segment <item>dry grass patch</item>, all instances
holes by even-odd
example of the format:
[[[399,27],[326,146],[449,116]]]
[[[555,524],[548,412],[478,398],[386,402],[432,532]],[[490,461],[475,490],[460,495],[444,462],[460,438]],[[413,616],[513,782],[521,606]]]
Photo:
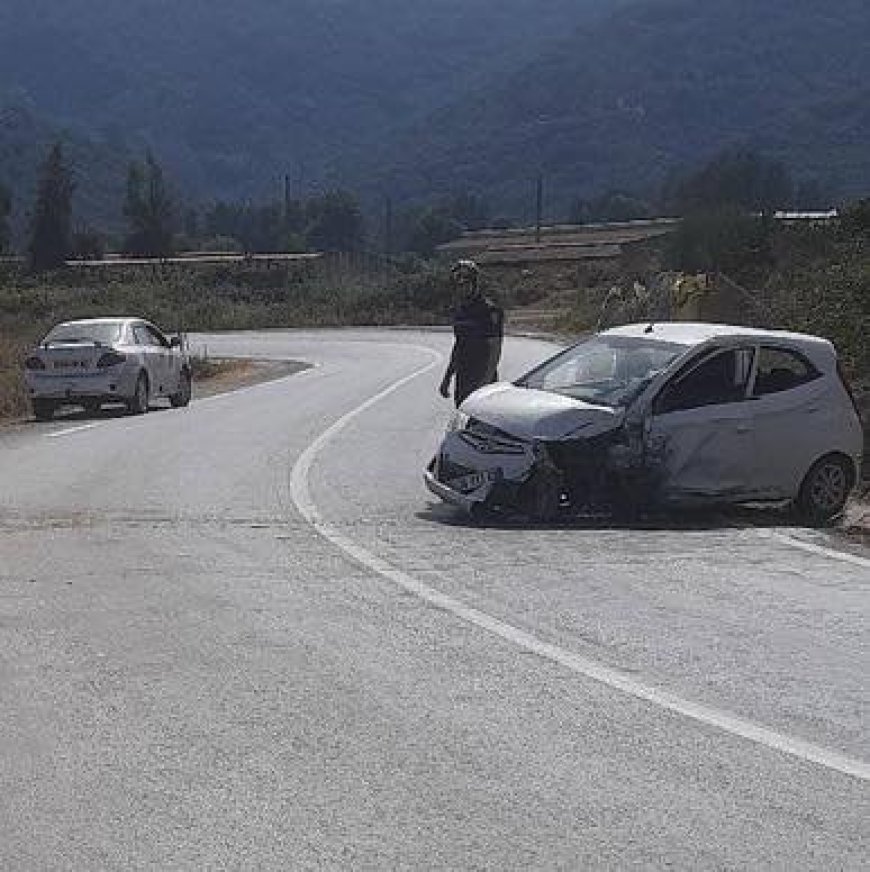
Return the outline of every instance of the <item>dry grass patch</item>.
[[[30,410],[22,374],[22,363],[28,347],[28,343],[18,337],[0,333],[0,418],[15,418],[25,416]]]

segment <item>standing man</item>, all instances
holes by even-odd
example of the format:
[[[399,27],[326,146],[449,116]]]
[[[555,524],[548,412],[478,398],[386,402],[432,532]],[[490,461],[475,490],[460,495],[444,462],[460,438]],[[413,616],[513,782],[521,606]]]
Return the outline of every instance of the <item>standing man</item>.
[[[475,262],[470,260],[459,260],[451,269],[451,277],[461,301],[453,313],[453,326],[455,339],[450,361],[439,389],[442,396],[449,397],[451,380],[455,377],[454,401],[457,407],[475,390],[498,379],[497,370],[502,348],[504,314],[502,309],[483,296],[480,290],[479,270]]]

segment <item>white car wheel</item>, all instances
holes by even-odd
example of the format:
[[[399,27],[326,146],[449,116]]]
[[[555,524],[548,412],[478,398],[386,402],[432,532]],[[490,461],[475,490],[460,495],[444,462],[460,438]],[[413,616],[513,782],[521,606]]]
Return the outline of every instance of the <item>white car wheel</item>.
[[[185,370],[180,374],[179,381],[178,391],[170,396],[170,405],[175,408],[185,407],[189,404],[191,397],[191,378],[189,373]]]
[[[139,374],[133,396],[128,402],[128,410],[133,414],[143,414],[148,411],[149,403],[149,389],[147,377],[144,372]]]
[[[848,460],[840,455],[829,455],[816,462],[805,477],[798,498],[798,506],[803,517],[812,523],[824,523],[836,517],[843,511],[853,486],[853,471]]]

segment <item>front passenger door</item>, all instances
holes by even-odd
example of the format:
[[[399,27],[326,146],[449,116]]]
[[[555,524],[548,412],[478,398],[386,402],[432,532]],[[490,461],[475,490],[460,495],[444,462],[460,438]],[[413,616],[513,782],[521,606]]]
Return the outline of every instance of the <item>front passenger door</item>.
[[[747,498],[752,496],[755,473],[753,419],[747,392],[755,354],[754,347],[709,350],[682,368],[662,389],[654,401],[646,435],[647,455],[660,474],[660,485],[664,499],[672,501],[689,501],[695,498]]]

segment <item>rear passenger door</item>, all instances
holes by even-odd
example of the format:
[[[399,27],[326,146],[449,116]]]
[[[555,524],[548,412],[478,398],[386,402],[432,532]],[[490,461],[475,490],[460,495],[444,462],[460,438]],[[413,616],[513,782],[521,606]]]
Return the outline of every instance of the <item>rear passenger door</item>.
[[[172,351],[169,341],[152,325],[146,323],[145,327],[149,344],[149,359],[151,363],[151,386],[152,394],[164,396],[173,391],[177,380],[173,373],[172,360]]]
[[[797,350],[765,344],[759,350],[757,371],[752,390],[755,435],[759,461],[759,482],[772,497],[793,498],[809,467],[826,452],[832,420],[833,409],[826,381],[813,364]]]

